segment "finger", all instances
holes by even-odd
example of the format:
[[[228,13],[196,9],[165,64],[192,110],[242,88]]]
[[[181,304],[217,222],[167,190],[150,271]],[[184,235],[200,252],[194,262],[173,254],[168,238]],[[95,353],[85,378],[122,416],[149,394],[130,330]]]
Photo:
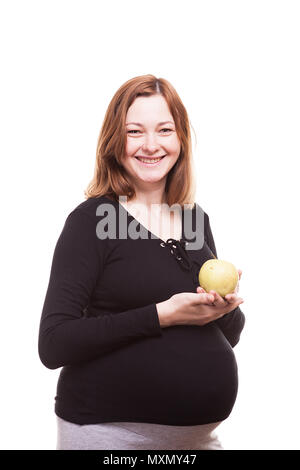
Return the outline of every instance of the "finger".
[[[206,291],[200,286],[197,287],[197,292],[201,293],[205,293]]]
[[[236,301],[237,301],[238,297],[235,292],[233,293],[227,294],[225,297],[226,301],[230,303],[232,303]]]
[[[227,294],[226,296],[225,294],[225,299],[229,302],[233,302],[235,297],[236,297],[235,294]]]
[[[239,282],[238,282],[235,289],[234,288],[234,292],[231,294],[237,294],[239,291]]]
[[[232,301],[233,302],[229,302],[230,304],[234,306],[235,309],[239,304],[240,304],[244,302],[244,299],[240,297],[236,296],[235,297]]]
[[[208,293],[200,293],[198,294],[197,303],[204,304],[209,304],[211,305],[214,301],[214,296]]]
[[[244,300],[243,299],[238,297],[237,300],[232,303],[230,303],[232,310],[233,310],[243,303],[244,303]]]
[[[215,301],[214,296],[213,296],[205,291],[201,286],[198,286],[197,289],[197,293],[200,294],[205,294],[205,297],[202,297],[201,302],[202,303],[208,304],[210,305]]]
[[[218,306],[222,306],[226,305],[226,301],[215,291],[211,290],[212,291],[208,292],[214,296],[214,305]]]
[[[238,269],[239,279],[240,281],[242,274],[242,270]]]

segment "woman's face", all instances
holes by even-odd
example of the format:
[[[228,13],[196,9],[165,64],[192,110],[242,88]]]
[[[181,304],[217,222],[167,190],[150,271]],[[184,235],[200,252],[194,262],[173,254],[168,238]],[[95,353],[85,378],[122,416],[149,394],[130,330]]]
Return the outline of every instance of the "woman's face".
[[[160,182],[165,184],[168,173],[175,164],[180,154],[181,145],[175,129],[175,124],[166,101],[162,95],[154,95],[149,97],[137,97],[128,110],[126,117],[126,129],[127,135],[126,154],[123,165],[129,175],[132,182],[141,188],[150,186],[147,184]],[[163,157],[159,162],[155,163],[156,157]],[[141,157],[148,163],[144,163],[136,157]]]

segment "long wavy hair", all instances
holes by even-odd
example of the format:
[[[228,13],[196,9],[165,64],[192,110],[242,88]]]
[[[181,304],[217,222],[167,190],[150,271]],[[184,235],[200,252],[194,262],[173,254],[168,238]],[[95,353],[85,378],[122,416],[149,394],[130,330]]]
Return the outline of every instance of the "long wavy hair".
[[[177,204],[181,206],[186,205],[190,208],[194,208],[196,190],[195,169],[192,154],[192,145],[189,118],[186,110],[179,96],[173,86],[166,79],[158,78],[150,74],[135,77],[125,82],[117,91],[110,102],[105,115],[97,142],[96,159],[93,177],[84,192],[86,198],[105,196],[116,201],[120,195],[127,196],[128,202],[135,197],[135,191],[126,175],[122,162],[126,152],[126,142],[127,138],[126,127],[126,116],[129,108],[137,97],[142,96],[162,95],[165,99],[174,120],[177,134],[181,144],[180,154],[176,163],[168,173],[165,188],[165,197],[168,205]]]

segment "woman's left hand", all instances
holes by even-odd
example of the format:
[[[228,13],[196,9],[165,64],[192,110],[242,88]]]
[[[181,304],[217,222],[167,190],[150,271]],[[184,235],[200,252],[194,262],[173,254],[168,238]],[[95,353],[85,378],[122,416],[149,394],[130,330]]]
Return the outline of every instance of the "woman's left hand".
[[[239,280],[233,293],[227,294],[224,299],[216,292],[212,290],[208,292],[213,295],[214,295],[215,299],[214,300],[213,305],[217,305],[219,306],[223,305],[227,303],[232,303],[236,301],[237,299],[237,294],[239,291]],[[197,293],[206,293],[206,292],[201,286],[197,286]],[[243,271],[238,269],[239,279],[240,281],[241,277]]]

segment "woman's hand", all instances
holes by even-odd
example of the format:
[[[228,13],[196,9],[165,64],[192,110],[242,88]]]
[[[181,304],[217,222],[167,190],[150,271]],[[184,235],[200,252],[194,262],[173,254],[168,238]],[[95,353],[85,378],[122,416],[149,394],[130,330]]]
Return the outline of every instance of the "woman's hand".
[[[214,296],[214,299],[213,304],[216,305],[225,305],[226,301],[230,304],[234,303],[238,298],[237,293],[238,295],[239,289],[239,282],[238,282],[234,292],[225,296],[225,301],[219,294],[213,290],[209,291],[209,294]],[[197,287],[197,293],[204,294],[206,294],[206,292],[201,286]],[[238,269],[239,279],[240,281],[241,277],[243,271]],[[243,301],[241,298],[242,302],[240,303],[243,303]]]
[[[245,301],[237,295],[239,288],[238,284],[233,294],[226,295],[224,299],[216,292],[211,290],[208,294],[204,289],[199,286],[196,293],[184,292],[176,294],[165,301],[156,304],[159,319],[161,327],[166,327],[176,325],[197,325],[201,326],[218,319],[236,308]],[[242,271],[238,270],[240,280]]]
[[[183,292],[174,295],[167,300],[156,305],[159,319],[161,327],[166,327],[176,325],[197,325],[201,326],[218,319],[237,308],[244,300],[236,296],[230,300],[230,302],[223,299],[216,293],[214,295],[209,293],[197,293]]]

